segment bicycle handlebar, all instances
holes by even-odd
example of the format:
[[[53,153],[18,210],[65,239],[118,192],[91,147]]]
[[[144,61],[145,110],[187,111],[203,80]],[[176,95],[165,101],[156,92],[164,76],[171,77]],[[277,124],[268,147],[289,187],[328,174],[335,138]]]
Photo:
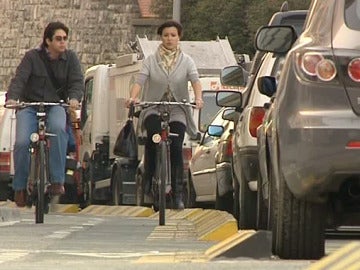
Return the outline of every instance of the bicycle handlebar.
[[[148,106],[157,105],[182,105],[189,106],[195,108],[196,108],[196,103],[186,102],[168,101],[142,101],[144,102],[134,103],[133,102],[133,106],[137,107],[138,106],[144,107]]]
[[[42,106],[46,107],[51,106],[57,106],[59,105],[66,108],[70,105],[64,102],[18,102],[20,103],[12,104],[5,104],[4,107],[10,109],[20,109],[33,106]]]

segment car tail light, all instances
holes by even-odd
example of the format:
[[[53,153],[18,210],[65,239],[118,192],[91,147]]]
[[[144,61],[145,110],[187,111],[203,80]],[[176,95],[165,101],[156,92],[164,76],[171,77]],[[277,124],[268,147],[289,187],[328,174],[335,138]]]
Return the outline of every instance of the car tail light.
[[[192,148],[185,148],[184,146],[183,151],[183,155],[184,167],[184,171],[187,171],[189,168],[189,164],[192,157]]]
[[[326,50],[319,48],[317,52],[315,49],[310,51],[300,51],[295,54],[296,56],[297,70],[300,76],[305,79],[312,82],[330,82],[332,83],[338,72],[335,64],[333,56],[331,51]]]
[[[325,81],[330,81],[335,77],[337,73],[335,65],[333,61],[329,59],[324,59],[317,63],[316,70],[316,74],[320,80]]]
[[[258,126],[262,124],[265,113],[265,109],[262,107],[253,107],[251,110],[250,114],[249,131],[252,137],[257,137],[257,130]]]
[[[11,153],[9,152],[1,152],[0,155],[0,172],[3,173],[8,173],[10,172],[11,158]]]
[[[352,59],[348,66],[348,74],[351,79],[356,82],[360,82],[360,58]]]
[[[226,156],[228,157],[232,157],[233,153],[232,144],[232,139],[233,135],[231,133],[227,138],[226,144],[227,142],[226,149]]]
[[[347,143],[346,148],[349,149],[360,149],[360,141],[351,141]]]
[[[323,56],[319,54],[308,52],[310,53],[305,53],[300,60],[302,70],[307,74],[311,76],[316,76],[316,68],[318,63],[323,60]]]

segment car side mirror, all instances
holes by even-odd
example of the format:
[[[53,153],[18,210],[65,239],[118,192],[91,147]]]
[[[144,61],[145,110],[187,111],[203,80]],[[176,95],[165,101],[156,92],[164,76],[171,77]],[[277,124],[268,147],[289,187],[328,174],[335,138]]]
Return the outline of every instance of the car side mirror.
[[[216,94],[216,103],[218,106],[225,107],[241,107],[242,103],[242,93],[237,91],[218,91]]]
[[[223,134],[224,130],[224,127],[220,125],[209,125],[207,131],[210,136],[219,137]]]
[[[277,88],[275,77],[269,76],[262,76],[257,79],[258,88],[260,93],[269,97],[272,97],[275,92],[276,92]]]
[[[240,66],[227,66],[222,69],[220,74],[220,78],[221,82],[223,85],[236,86],[245,86],[247,80],[248,74],[249,73]]]

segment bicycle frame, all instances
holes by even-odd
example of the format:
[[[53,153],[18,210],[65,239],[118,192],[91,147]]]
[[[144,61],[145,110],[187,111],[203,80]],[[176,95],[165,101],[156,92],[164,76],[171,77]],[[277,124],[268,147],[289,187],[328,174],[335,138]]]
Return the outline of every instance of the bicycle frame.
[[[48,137],[57,135],[46,132],[46,118],[47,116],[46,107],[61,105],[59,106],[67,107],[68,105],[62,102],[23,102],[12,105],[6,105],[5,108],[16,109],[22,109],[28,107],[35,107],[38,124],[38,130],[30,135],[30,143],[29,147],[30,157],[30,170],[27,185],[27,192],[28,196],[27,206],[30,207],[35,203],[35,223],[44,223],[44,214],[48,212],[48,202],[45,202],[46,191],[49,184],[50,186],[48,160],[49,150]]]
[[[170,108],[166,108],[164,112],[160,113],[161,125],[161,130],[159,134],[154,134],[152,138],[153,142],[157,144],[156,168],[155,175],[155,185],[152,185],[153,188],[159,188],[159,199],[158,197],[159,205],[159,225],[165,225],[166,195],[171,193],[171,171],[170,148],[171,141],[168,137],[172,135],[174,136],[178,135],[170,133],[170,128],[169,124],[170,116],[168,112]],[[154,193],[156,194],[156,189]]]
[[[160,112],[161,126],[161,132],[153,135],[152,141],[157,144],[156,166],[155,173],[154,181],[152,186],[154,195],[154,202],[156,197],[158,198],[159,206],[159,225],[165,225],[166,194],[171,193],[171,171],[170,148],[171,141],[169,137],[172,136],[178,136],[178,134],[170,133],[170,127],[169,123],[170,119],[170,105],[184,105],[194,107],[194,104],[186,102],[176,102],[160,101],[158,102],[141,102],[137,104],[133,104],[133,106],[137,106],[148,107],[154,105],[158,105],[163,106],[164,110]]]
[[[50,184],[49,179],[48,155],[49,149],[48,139],[47,136],[52,134],[46,134],[46,115],[47,117],[44,104],[40,104],[36,113],[38,121],[38,128],[37,132],[31,134],[30,153],[31,153],[30,164],[30,171],[28,181],[28,186],[27,190],[28,194],[28,198],[33,199],[29,202],[29,206],[34,203],[36,208],[35,211],[35,219],[36,223],[44,223],[44,214],[48,212],[48,203],[45,202],[46,198],[45,194],[47,189]]]

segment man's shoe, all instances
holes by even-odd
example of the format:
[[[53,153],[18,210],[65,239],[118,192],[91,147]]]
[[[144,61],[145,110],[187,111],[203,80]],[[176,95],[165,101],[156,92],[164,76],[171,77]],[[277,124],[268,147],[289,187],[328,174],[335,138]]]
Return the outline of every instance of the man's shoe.
[[[50,195],[61,195],[65,194],[65,192],[64,185],[59,183],[52,183],[49,188],[49,191]]]
[[[25,190],[21,190],[15,191],[14,200],[16,204],[16,206],[21,207],[25,207],[26,205],[26,190],[24,189]]]

